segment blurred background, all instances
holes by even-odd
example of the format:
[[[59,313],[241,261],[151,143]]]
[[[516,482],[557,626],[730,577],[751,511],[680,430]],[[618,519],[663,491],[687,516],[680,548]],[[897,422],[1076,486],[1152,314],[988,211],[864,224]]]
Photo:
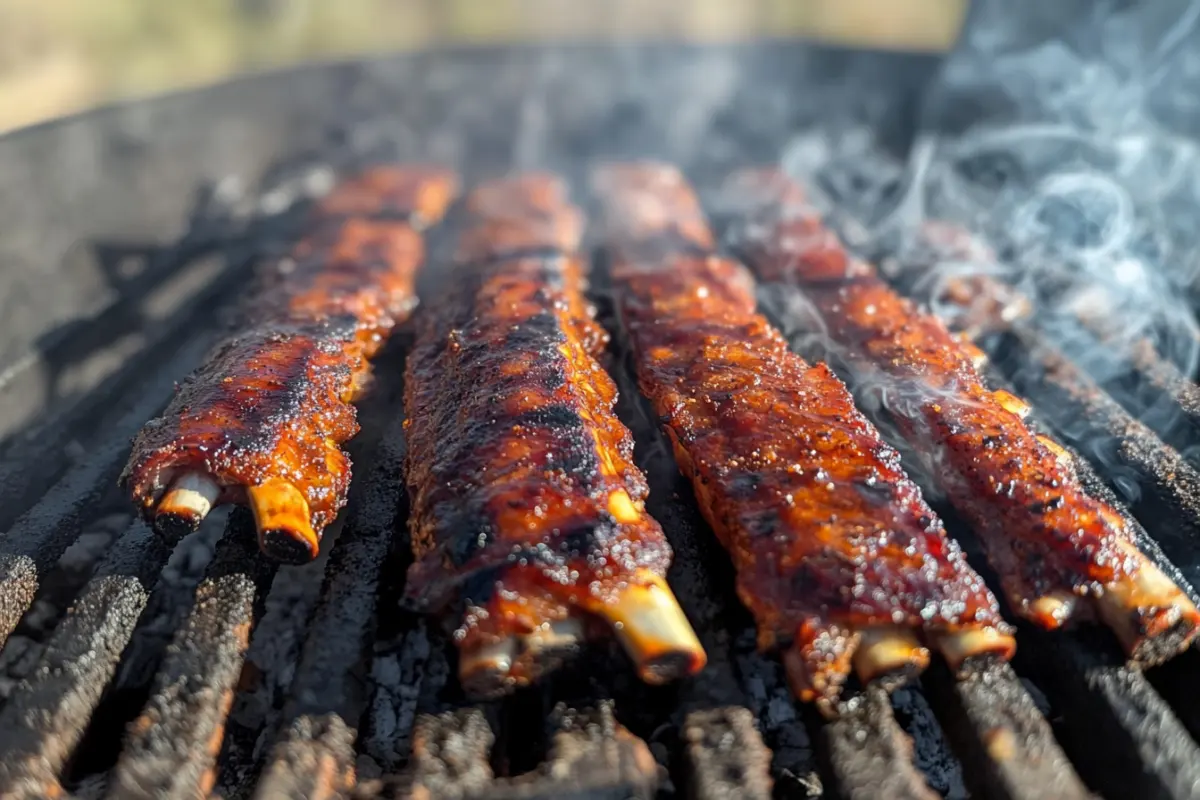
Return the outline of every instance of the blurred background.
[[[939,50],[954,42],[968,0],[0,0],[0,132],[112,101],[214,82],[243,72],[274,68],[308,60],[322,60],[441,44],[540,39],[610,39],[619,36],[699,40],[802,36],[853,45],[898,49]]]

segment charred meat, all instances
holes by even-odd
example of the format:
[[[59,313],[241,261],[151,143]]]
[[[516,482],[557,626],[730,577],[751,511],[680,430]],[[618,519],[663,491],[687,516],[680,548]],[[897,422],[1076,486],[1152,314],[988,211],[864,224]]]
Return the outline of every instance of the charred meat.
[[[180,388],[162,416],[148,423],[136,438],[122,480],[142,514],[163,534],[174,539],[196,529],[212,507],[225,503],[248,503],[255,517],[262,551],[278,560],[301,563],[317,556],[321,533],[346,502],[351,463],[340,445],[359,431],[352,402],[369,375],[369,360],[415,305],[414,281],[425,256],[420,229],[439,220],[457,192],[457,177],[445,170],[424,166],[380,166],[343,182],[314,208],[305,236],[286,257],[267,263],[246,303],[239,327]]]
[[[831,340],[859,375],[889,388],[887,407],[908,440],[931,459],[930,472],[956,508],[976,530],[1014,611],[1046,629],[1058,628],[1077,616],[1096,616],[1113,630],[1133,660],[1150,665],[1186,648],[1200,626],[1200,614],[1184,593],[1132,544],[1118,511],[1084,492],[1061,448],[1026,425],[1027,405],[1007,392],[988,390],[975,365],[977,351],[950,333],[940,320],[897,294],[869,264],[854,258],[806,201],[803,189],[777,170],[747,171],[731,179],[728,193],[744,206],[756,229],[740,238],[743,252],[760,280],[787,291],[800,291],[819,311]]]
[[[830,712],[851,670],[863,681],[921,670],[929,660],[926,644],[939,650],[955,668],[974,656],[1010,657],[1015,644],[992,595],[901,468],[898,455],[856,409],[849,392],[824,364],[811,365],[790,351],[782,335],[757,313],[753,281],[742,265],[711,253],[713,239],[694,194],[677,169],[651,162],[602,166],[593,179],[604,209],[614,294],[633,351],[640,386],[662,421],[682,471],[691,480],[702,511],[735,563],[739,595],[755,616],[762,648],[787,647],[784,658],[795,693]]]
[[[531,682],[559,664],[589,638],[613,630],[645,681],[659,683],[700,670],[706,657],[664,578],[672,554],[661,527],[644,509],[648,483],[632,461],[632,436],[613,413],[617,386],[596,360],[609,339],[585,298],[585,260],[578,254],[583,216],[570,203],[565,185],[553,175],[529,172],[480,185],[467,197],[468,220],[445,291],[421,314],[416,345],[407,365],[406,400],[408,453],[406,477],[412,504],[410,524],[416,560],[408,573],[407,598],[414,606],[455,620],[462,684],[476,696],[492,696]]]

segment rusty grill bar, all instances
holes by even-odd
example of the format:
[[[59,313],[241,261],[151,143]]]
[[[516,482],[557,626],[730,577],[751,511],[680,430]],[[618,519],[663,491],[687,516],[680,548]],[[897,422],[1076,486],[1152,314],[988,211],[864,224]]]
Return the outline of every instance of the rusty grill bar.
[[[246,515],[234,512],[164,652],[146,652],[138,636],[157,625],[152,598],[162,590],[171,549],[140,523],[127,522],[50,631],[39,630],[40,603],[61,581],[59,560],[94,517],[110,510],[131,519],[112,487],[134,431],[165,404],[173,384],[200,361],[215,336],[211,307],[232,297],[248,252],[279,236],[277,211],[303,195],[303,175],[354,161],[394,134],[379,131],[397,122],[378,110],[416,92],[461,91],[467,77],[450,69],[439,91],[351,71],[368,100],[346,91],[346,115],[317,158],[275,177],[246,200],[256,219],[195,224],[158,270],[167,276],[217,252],[229,263],[139,356],[92,394],[100,424],[83,458],[24,469],[41,445],[56,452],[86,426],[90,406],[46,419],[35,436],[0,455],[0,631],[12,680],[0,707],[0,796],[181,797],[205,796],[404,798],[739,797],[994,797],[999,798],[1200,797],[1200,706],[1193,689],[1200,658],[1192,652],[1146,674],[1126,669],[1107,634],[1089,630],[1051,636],[1021,627],[1015,664],[985,666],[959,681],[938,663],[896,696],[869,687],[840,719],[828,723],[790,698],[779,663],[756,652],[750,618],[735,598],[729,561],[706,528],[635,385],[605,292],[602,258],[593,284],[602,322],[615,336],[608,367],[620,384],[619,415],[635,434],[637,460],[652,485],[647,509],[665,528],[677,556],[668,578],[709,655],[709,666],[695,681],[650,689],[636,682],[613,647],[590,645],[576,668],[505,701],[471,705],[456,686],[453,648],[439,627],[397,610],[408,555],[400,474],[404,449],[399,399],[405,340],[380,354],[373,390],[359,407],[363,431],[351,445],[356,475],[340,529],[331,529],[322,585],[295,650],[267,668],[247,663],[247,648],[283,573],[261,559]],[[1154,496],[1131,509],[1145,552],[1195,583],[1200,553],[1188,539],[1200,526],[1200,477],[1190,463],[1071,363],[1036,329],[1019,329],[997,374],[1010,376],[1052,432],[1055,410],[1068,409],[1114,443],[1123,465],[1146,477]],[[649,62],[681,84],[688,71],[727,62],[635,60],[614,90],[585,101],[534,62],[497,71],[495,81],[515,93],[532,82],[545,89],[568,119],[594,120],[619,143],[626,123],[670,143],[701,188],[746,153],[778,149],[738,120],[773,118],[769,98],[731,99],[712,124],[726,150],[681,144],[669,118],[627,123],[638,110],[620,102]],[[455,105],[445,123],[458,133],[441,156],[463,160],[470,178],[525,158],[504,142],[467,135],[501,119],[545,146],[545,158],[576,180],[583,158],[612,149],[583,121],[562,137],[539,135],[535,109]],[[1144,353],[1133,353],[1130,366],[1182,406],[1200,388]],[[254,671],[288,671],[266,717],[238,723],[238,701],[254,694]],[[1115,503],[1104,468],[1076,458],[1087,489]],[[222,748],[228,725],[254,738],[248,747]],[[148,686],[123,673],[134,664],[155,666]],[[781,130],[821,119],[808,111],[787,116]],[[766,78],[775,62],[765,60],[743,76]],[[970,535],[947,513],[949,533],[966,540]],[[1043,365],[1043,380],[1029,380],[1030,364]],[[101,754],[97,741],[122,742]],[[336,81],[322,102],[343,92]]]

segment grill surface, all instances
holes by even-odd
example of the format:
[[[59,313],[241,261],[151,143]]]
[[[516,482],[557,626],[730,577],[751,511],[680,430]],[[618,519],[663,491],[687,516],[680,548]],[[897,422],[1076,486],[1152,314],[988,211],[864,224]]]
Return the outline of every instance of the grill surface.
[[[780,666],[755,652],[751,622],[733,595],[728,561],[704,525],[644,403],[637,397],[618,335],[610,359],[622,389],[620,416],[636,432],[638,461],[651,480],[650,511],[666,528],[677,553],[670,580],[709,653],[710,666],[698,679],[665,689],[643,686],[612,647],[593,646],[576,667],[505,701],[467,704],[452,677],[453,649],[439,629],[397,610],[408,559],[400,469],[404,446],[399,415],[404,336],[379,356],[373,389],[359,407],[364,430],[351,444],[356,476],[348,509],[326,535],[325,556],[310,566],[277,568],[259,559],[244,514],[217,515],[171,553],[132,517],[113,486],[132,433],[167,401],[171,386],[201,359],[252,255],[281,246],[294,230],[293,202],[325,186],[335,170],[372,157],[449,160],[473,180],[514,167],[548,166],[573,179],[597,156],[654,156],[678,162],[701,185],[742,163],[777,159],[794,131],[873,134],[881,162],[908,144],[914,97],[935,67],[929,60],[774,44],[749,47],[628,47],[444,52],[256,77],[228,86],[100,112],[0,139],[0,437],[0,625],[3,702],[0,721],[0,794],[5,796],[222,797],[970,797],[1200,797],[1200,706],[1189,686],[1200,670],[1194,653],[1146,676],[1123,668],[1111,642],[1096,631],[1049,637],[1022,628],[1018,661],[957,682],[937,667],[894,696],[868,690],[842,719],[827,723],[789,698]],[[1095,424],[1141,453],[1149,476],[1179,490],[1152,468],[1178,454],[1146,431],[1117,425],[1125,412],[1116,406],[1087,411]],[[1192,524],[1187,491],[1167,514],[1134,509],[1153,536]],[[1190,577],[1199,552],[1177,533],[1162,548]],[[1063,371],[1054,397],[1091,398]],[[437,234],[426,280],[437,278]],[[1108,493],[1102,470],[1089,488]],[[601,318],[613,329],[601,285]],[[968,534],[946,513],[953,535]],[[1034,333],[1026,347],[1048,348]]]

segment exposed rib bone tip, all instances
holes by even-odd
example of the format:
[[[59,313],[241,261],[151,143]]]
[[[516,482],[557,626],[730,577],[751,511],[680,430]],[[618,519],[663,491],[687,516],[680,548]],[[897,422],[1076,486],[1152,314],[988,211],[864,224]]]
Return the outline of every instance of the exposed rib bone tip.
[[[1063,468],[1069,470],[1074,474],[1075,466],[1074,460],[1070,453],[1061,445],[1057,442],[1044,434],[1038,434],[1036,438],[1045,447],[1052,453]]]
[[[520,638],[523,647],[535,657],[548,652],[560,652],[580,646],[585,638],[584,624],[574,617],[548,623],[535,631]]]
[[[804,702],[811,702],[824,687],[819,687],[809,671],[797,643],[783,651],[782,658],[789,687],[793,695]],[[841,679],[838,684],[844,681],[844,675],[838,674]]]
[[[1028,402],[1002,389],[998,389],[993,392],[993,396],[1002,408],[1024,420],[1028,417],[1031,411],[1031,407]]]
[[[988,354],[975,344],[971,336],[962,331],[953,335],[958,342],[968,357],[972,366],[978,371],[982,371],[987,366],[989,359]]]
[[[187,472],[175,479],[155,508],[154,529],[168,541],[176,541],[197,530],[220,496],[222,488],[210,475],[198,472]]]
[[[844,641],[844,646],[831,661],[812,665],[814,669],[810,672],[810,665],[806,659],[799,640],[795,642],[783,652],[782,659],[789,688],[794,696],[803,702],[813,702],[820,713],[827,718],[835,718],[839,713],[838,702],[842,688],[850,672],[850,654],[857,646],[860,639],[860,634],[852,634]]]
[[[1078,607],[1079,597],[1067,591],[1056,591],[1035,599],[1029,603],[1028,608],[1029,614],[1043,627],[1049,629],[1058,628],[1074,615]]]
[[[471,696],[483,699],[500,696],[519,686],[532,682],[542,675],[558,667],[566,657],[575,653],[586,638],[584,622],[575,618],[569,618],[548,623],[530,633],[510,636],[498,641],[462,649],[460,657],[459,675],[462,685]]]
[[[1008,662],[1016,651],[1016,642],[1013,636],[992,627],[980,627],[939,634],[934,637],[934,645],[949,665],[952,671],[958,672],[968,659],[989,655]]]
[[[476,647],[464,650],[460,653],[459,672],[460,682],[469,695],[485,698],[502,694],[514,686],[515,682],[510,674],[519,649],[517,641],[510,637],[499,641],[480,645]]]
[[[256,525],[261,551],[269,557],[287,564],[304,564],[315,558],[319,551],[319,538],[312,526],[309,506],[303,494],[292,483],[279,479],[269,479],[265,483],[247,488],[246,492]]]
[[[852,659],[855,672],[864,684],[884,675],[905,672],[919,673],[929,664],[930,653],[920,642],[913,630],[897,627],[873,627],[861,630],[861,637]]]
[[[608,505],[608,510],[619,523],[634,524],[642,519],[642,514],[634,504],[628,493],[623,489],[618,489],[609,496]]]
[[[698,672],[706,663],[706,655],[685,615],[664,579],[649,572],[639,572],[634,581],[618,592],[614,600],[593,610],[614,626],[618,639],[634,663],[641,678],[649,684],[660,684]]]
[[[1152,562],[1139,554],[1140,565],[1130,578],[1109,584],[1095,602],[1099,616],[1117,637],[1125,651],[1135,662],[1148,666],[1167,660],[1188,647],[1200,628],[1200,612],[1183,591]],[[1125,544],[1127,550],[1134,551],[1133,544]]]

